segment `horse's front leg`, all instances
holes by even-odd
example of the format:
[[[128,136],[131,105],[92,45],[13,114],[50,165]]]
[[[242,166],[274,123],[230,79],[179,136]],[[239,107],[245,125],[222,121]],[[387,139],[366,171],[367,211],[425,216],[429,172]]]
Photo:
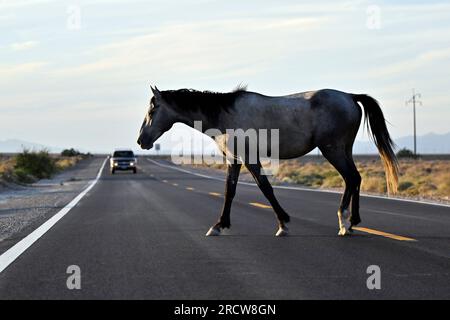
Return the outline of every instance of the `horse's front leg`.
[[[241,164],[229,164],[227,168],[227,176],[225,190],[225,198],[223,207],[221,215],[217,223],[209,229],[205,236],[215,236],[220,235],[221,229],[230,228],[230,214],[232,202],[236,192],[236,188],[238,181],[240,171],[241,167]]]
[[[275,212],[278,222],[279,228],[275,236],[288,236],[288,229],[286,225],[290,220],[290,217],[280,205],[277,200],[274,194],[273,189],[269,181],[265,175],[261,174],[261,165],[259,160],[257,164],[246,164],[246,166],[251,173],[260,189],[263,193],[272,206]]]

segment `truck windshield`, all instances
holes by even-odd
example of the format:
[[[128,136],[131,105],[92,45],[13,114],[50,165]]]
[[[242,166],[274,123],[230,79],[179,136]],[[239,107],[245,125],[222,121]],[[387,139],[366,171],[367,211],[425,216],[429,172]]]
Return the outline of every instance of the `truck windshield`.
[[[134,157],[134,153],[131,151],[115,151],[113,155],[113,157],[122,158],[130,158]]]

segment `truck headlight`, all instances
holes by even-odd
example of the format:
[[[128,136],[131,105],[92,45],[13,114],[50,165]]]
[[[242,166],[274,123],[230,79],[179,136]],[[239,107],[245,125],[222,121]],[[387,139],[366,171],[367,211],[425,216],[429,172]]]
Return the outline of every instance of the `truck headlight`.
[[[134,166],[136,164],[134,162],[130,162],[130,166]]]

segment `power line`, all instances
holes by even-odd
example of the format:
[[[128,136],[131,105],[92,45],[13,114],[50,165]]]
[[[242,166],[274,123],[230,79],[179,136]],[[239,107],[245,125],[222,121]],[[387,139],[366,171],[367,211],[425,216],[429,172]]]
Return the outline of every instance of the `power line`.
[[[412,97],[404,103],[406,104],[404,105],[412,104],[413,106],[413,127],[414,135],[413,133],[414,139],[414,156],[417,156],[417,152],[416,133],[416,104],[422,105],[422,102],[417,98],[421,98],[421,94],[415,92],[415,89],[412,89]]]

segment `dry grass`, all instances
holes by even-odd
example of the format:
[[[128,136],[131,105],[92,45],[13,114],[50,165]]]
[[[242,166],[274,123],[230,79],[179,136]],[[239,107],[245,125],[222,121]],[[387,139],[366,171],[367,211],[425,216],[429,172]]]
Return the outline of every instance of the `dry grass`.
[[[12,182],[30,183],[39,179],[29,174],[25,174],[21,168],[17,168],[16,161],[16,157],[5,157],[0,155],[0,179]],[[53,160],[54,172],[57,173],[62,171],[73,166],[80,161],[84,157],[80,156],[72,157],[68,157],[56,156],[52,155]]]
[[[73,157],[58,157],[55,162],[56,167],[58,171],[60,171],[64,170],[73,166],[81,160],[84,158],[81,156],[75,156]]]
[[[207,156],[203,156],[202,159],[203,163],[197,163],[197,159],[195,162],[192,158],[188,158],[183,162],[184,164],[194,168],[205,168],[205,167],[217,170],[225,171],[227,168],[227,164],[225,158],[215,157],[217,158],[211,158]],[[243,166],[241,170],[241,173],[246,173],[249,171]]]
[[[424,160],[400,159],[399,162],[400,167],[398,196],[421,198],[445,201],[446,202],[450,201],[450,160]],[[278,170],[274,172],[273,183],[281,182],[297,184],[314,188],[333,189],[341,189],[345,186],[343,180],[337,171],[327,162],[322,162],[302,161],[301,159],[281,161]],[[387,187],[384,169],[381,160],[363,160],[356,163],[362,178],[361,190],[366,193],[387,194]],[[216,169],[225,170],[226,165],[222,164],[206,165]],[[206,166],[205,165],[193,165],[199,167]]]
[[[403,196],[410,196],[450,201],[450,161],[446,160],[400,160],[400,165],[399,186],[398,195]],[[303,163],[297,160],[281,162],[278,171],[275,176],[278,180],[283,181],[300,184],[307,186],[321,188],[338,188],[344,186],[342,179],[335,169],[328,163],[312,163],[314,162]],[[357,166],[362,178],[361,191],[371,193],[386,194],[387,190],[386,180],[384,170],[381,161],[377,160],[357,161]]]
[[[6,157],[1,157],[0,155],[0,179],[3,178],[7,178],[12,176],[14,171],[15,161],[15,159],[14,158]]]

